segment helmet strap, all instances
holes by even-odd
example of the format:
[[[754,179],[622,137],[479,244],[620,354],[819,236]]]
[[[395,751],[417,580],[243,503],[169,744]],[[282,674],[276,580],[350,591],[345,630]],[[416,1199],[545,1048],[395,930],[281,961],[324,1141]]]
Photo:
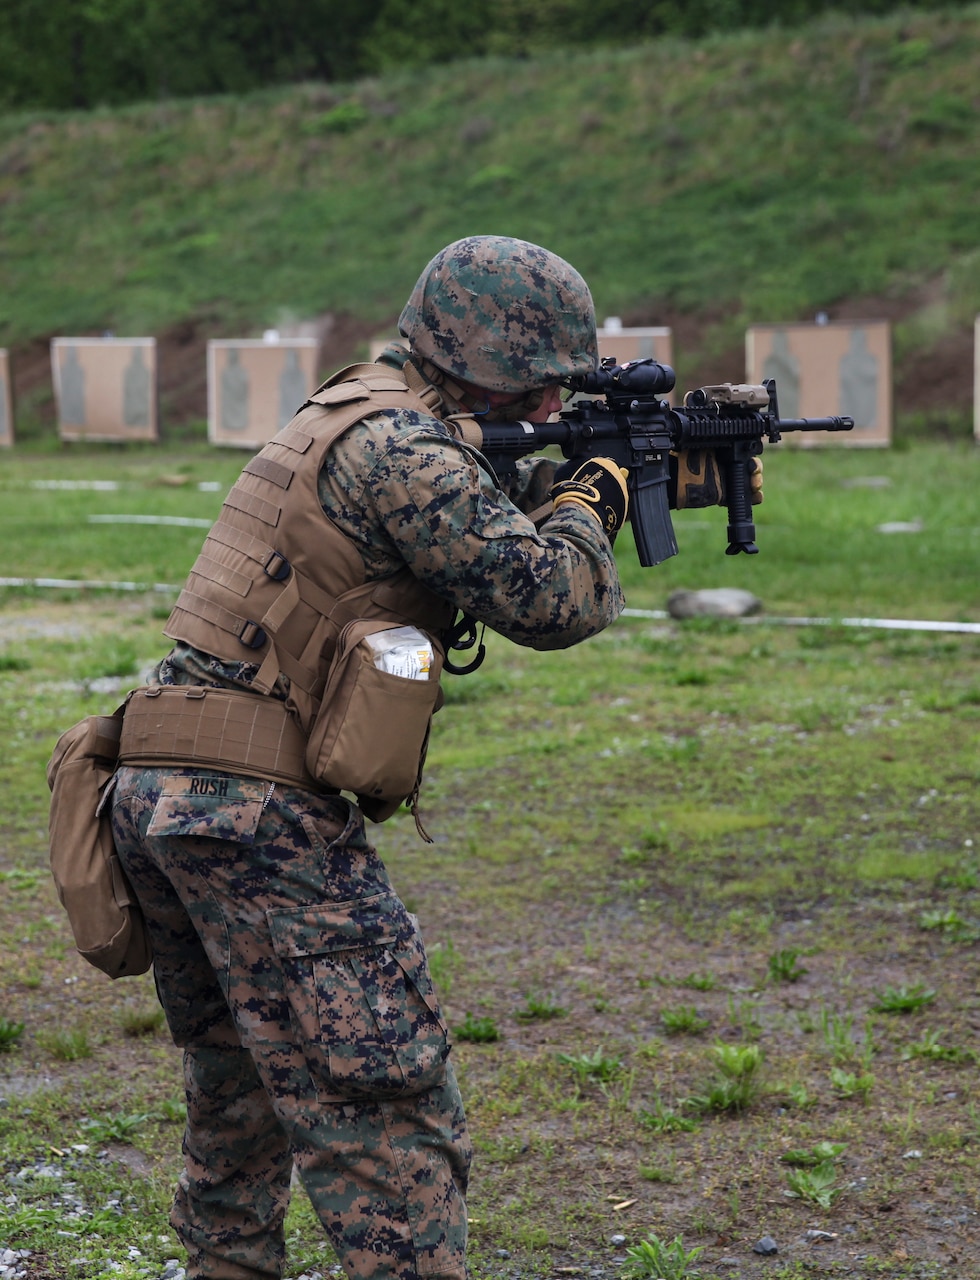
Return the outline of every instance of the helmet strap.
[[[410,389],[423,401],[431,413],[436,414],[442,409],[444,398],[440,391],[411,358],[405,360],[402,366],[402,372]]]
[[[431,385],[437,387],[442,395],[444,403],[448,398],[467,413],[487,421],[500,422],[512,422],[521,420],[540,407],[544,398],[544,390],[540,388],[530,390],[519,399],[503,405],[490,406],[484,394],[476,394],[429,361],[413,353],[411,359],[406,362],[406,368],[410,366]]]
[[[432,362],[413,353],[411,359],[406,362],[406,369],[410,367],[431,386],[437,388],[446,407],[464,409],[467,413],[488,411],[485,398],[477,396],[436,366]]]

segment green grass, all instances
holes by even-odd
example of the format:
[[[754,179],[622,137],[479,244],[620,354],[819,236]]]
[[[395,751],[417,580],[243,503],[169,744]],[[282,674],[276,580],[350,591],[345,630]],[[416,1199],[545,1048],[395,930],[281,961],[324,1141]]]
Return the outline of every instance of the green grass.
[[[866,1259],[846,1258],[856,1276],[914,1274],[888,1252],[927,1239],[935,1220],[918,1210],[923,1163],[901,1157],[922,1150],[943,1216],[978,1208],[972,1165],[977,1126],[967,1082],[978,1002],[969,959],[980,920],[979,636],[777,624],[765,616],[749,625],[627,617],[591,642],[561,654],[532,653],[491,637],[486,665],[473,677],[451,680],[434,731],[421,809],[436,843],[423,847],[407,813],[372,831],[398,888],[419,916],[448,1025],[466,1028],[454,1051],[477,1151],[470,1210],[474,1276],[499,1277],[504,1249],[527,1274],[608,1263],[611,1234],[637,1249],[655,1223],[661,1239],[682,1237],[704,1275],[733,1250],[755,1280],[749,1242],[770,1230],[774,1202],[786,1240],[804,1236],[814,1217]],[[93,1273],[152,1278],[177,1250],[165,1218],[180,1159],[180,1062],[156,1015],[150,975],[112,984],[78,960],[46,869],[46,762],[58,733],[88,711],[108,711],[162,652],[167,593],[6,589],[0,626],[0,792],[9,799],[0,812],[0,1097],[4,1170],[53,1165],[60,1175],[27,1178],[0,1216],[0,1240],[41,1253],[49,1276],[62,1280],[83,1251]],[[912,447],[901,454],[772,454],[759,557],[733,565],[722,549],[724,512],[701,513],[706,527],[680,527],[681,555],[658,570],[639,570],[627,537],[617,548],[631,606],[660,611],[673,585],[750,584],[772,613],[980,618],[968,581],[976,457],[962,446]],[[217,450],[105,452],[89,446],[60,456],[18,449],[4,471],[0,522],[11,561],[39,575],[181,582],[204,530],[176,546],[172,526],[91,526],[76,561],[72,538],[91,514],[124,510],[213,518],[221,497],[196,483],[230,481],[242,462]],[[290,1275],[331,1263],[320,1230],[301,1192],[287,1221]],[[936,536],[902,545],[872,531],[887,503],[904,512],[929,501]],[[821,1152],[823,1142],[847,1146],[833,1182],[797,1179],[790,1199],[783,1152]],[[670,1005],[707,1020],[715,1049],[696,1036],[669,1035],[661,1014]],[[871,1237],[850,1243],[855,1203],[895,1205]],[[43,489],[32,481],[115,476],[117,491]],[[65,1224],[57,1189],[68,1178],[90,1217]],[[887,467],[892,489],[842,488],[843,479]],[[870,1171],[868,1200],[842,1193],[857,1168]],[[803,554],[785,563],[781,530],[793,529]]]
[[[16,565],[9,564],[5,576],[70,578],[75,580],[134,581],[150,585],[180,582],[197,553],[209,522],[216,518],[224,495],[243,465],[243,456],[205,447],[187,447],[171,452],[143,446],[122,448],[67,448],[61,456],[16,449],[4,461],[0,490],[3,496],[0,530],[8,541],[16,538],[19,553]],[[97,517],[151,516],[200,522],[186,525],[103,523]],[[41,486],[54,483],[65,487],[112,483],[112,490],[81,487],[48,489]],[[217,484],[218,491],[203,487]]]
[[[906,450],[872,455],[839,450],[803,453],[773,446],[766,454],[766,501],[757,510],[759,556],[724,556],[724,510],[674,513],[680,554],[652,571],[638,566],[628,530],[621,536],[618,557],[629,605],[637,610],[662,608],[669,592],[679,587],[735,586],[754,592],[770,614],[827,617],[893,617],[980,620],[975,582],[980,536],[973,496],[980,477],[980,454],[969,445],[913,445]],[[140,448],[120,450],[80,446],[59,457],[18,449],[5,463],[0,485],[3,497],[0,530],[8,546],[17,543],[16,576],[179,585],[199,550],[204,528],[92,522],[97,516],[155,515],[204,522],[215,519],[222,497],[243,464],[240,456],[204,447],[176,452]],[[714,697],[730,670],[721,659],[691,661],[689,648],[670,649],[632,623],[659,679],[683,687],[695,671]],[[449,683],[449,699],[464,700],[475,714],[482,700],[511,689],[509,664],[490,664],[473,678]],[[811,663],[819,664],[825,648],[836,665],[839,644],[852,646],[856,663],[877,637],[860,629],[839,637],[819,627],[797,636]],[[847,719],[852,713],[845,693],[800,704],[796,713],[810,725]],[[590,698],[587,667],[585,680],[566,673],[550,698],[573,707]],[[879,534],[880,523],[923,517],[922,534]],[[722,636],[734,623],[689,623],[685,635]],[[891,484],[884,490],[847,487],[848,480],[868,474],[887,476]],[[48,482],[78,483],[113,480],[116,490],[38,488]],[[753,641],[763,662],[772,633],[762,628]],[[976,683],[959,694],[966,701],[980,696]],[[896,646],[908,640],[900,633],[887,640]],[[23,654],[6,654],[6,663],[25,659]]]
[[[12,346],[66,332],[159,333],[188,322],[217,335],[328,314],[355,318],[366,332],[391,326],[423,263],[442,245],[461,235],[491,230],[542,242],[575,262],[593,286],[600,315],[643,315],[648,324],[690,315],[701,321],[678,347],[681,377],[739,349],[747,322],[801,319],[850,299],[905,300],[895,334],[896,369],[928,371],[929,357],[943,337],[971,325],[980,304],[980,263],[976,243],[977,114],[974,73],[980,44],[980,15],[976,7],[858,19],[829,14],[792,33],[757,31],[596,51],[552,50],[545,59],[492,59],[400,72],[348,86],[343,100],[315,85],[230,97],[153,103],[111,111],[0,117],[0,239],[5,265],[0,342]],[[932,416],[966,426],[966,405],[951,406],[940,383]],[[330,129],[339,110],[352,128]],[[24,404],[25,420],[36,417],[40,406]]]

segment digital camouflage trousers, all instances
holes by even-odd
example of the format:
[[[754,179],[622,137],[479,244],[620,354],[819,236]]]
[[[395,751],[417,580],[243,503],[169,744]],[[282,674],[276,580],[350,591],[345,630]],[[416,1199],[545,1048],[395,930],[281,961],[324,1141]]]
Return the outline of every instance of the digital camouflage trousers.
[[[119,856],[145,913],[153,948],[155,981],[173,1039],[183,1050],[187,1115],[184,1160],[171,1220],[188,1254],[187,1276],[226,1280],[281,1277],[284,1265],[284,1221],[294,1167],[349,1277],[382,1280],[465,1277],[466,1214],[464,1201],[471,1153],[446,1030],[431,981],[416,921],[393,891],[384,865],[367,839],[360,811],[346,800],[202,769],[122,769],[117,773],[112,822]]]

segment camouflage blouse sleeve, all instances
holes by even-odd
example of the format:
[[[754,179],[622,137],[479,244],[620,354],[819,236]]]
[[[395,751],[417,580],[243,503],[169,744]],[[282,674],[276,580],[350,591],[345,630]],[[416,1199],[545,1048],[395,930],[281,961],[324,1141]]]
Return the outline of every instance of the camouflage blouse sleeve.
[[[584,510],[567,503],[538,530],[494,484],[476,453],[454,439],[438,420],[411,412],[377,414],[354,427],[332,448],[320,476],[320,497],[326,513],[358,544],[370,577],[387,575],[405,564],[429,587],[499,633],[523,645],[541,649],[562,649],[585,639],[612,623],[624,605],[612,547],[595,520]]]
[[[517,474],[513,482],[505,487],[507,496],[519,510],[527,514],[535,512],[549,501],[549,495],[557,463],[549,458],[536,457],[517,459]]]

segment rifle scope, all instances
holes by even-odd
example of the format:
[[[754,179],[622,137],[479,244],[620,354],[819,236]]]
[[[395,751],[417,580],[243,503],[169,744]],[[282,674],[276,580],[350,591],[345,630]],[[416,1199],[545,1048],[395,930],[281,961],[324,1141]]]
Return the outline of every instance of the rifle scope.
[[[675,384],[675,374],[673,369],[652,359],[644,359],[617,366],[607,358],[595,371],[573,377],[563,384],[576,393],[611,396],[648,397],[665,395],[673,389]]]

